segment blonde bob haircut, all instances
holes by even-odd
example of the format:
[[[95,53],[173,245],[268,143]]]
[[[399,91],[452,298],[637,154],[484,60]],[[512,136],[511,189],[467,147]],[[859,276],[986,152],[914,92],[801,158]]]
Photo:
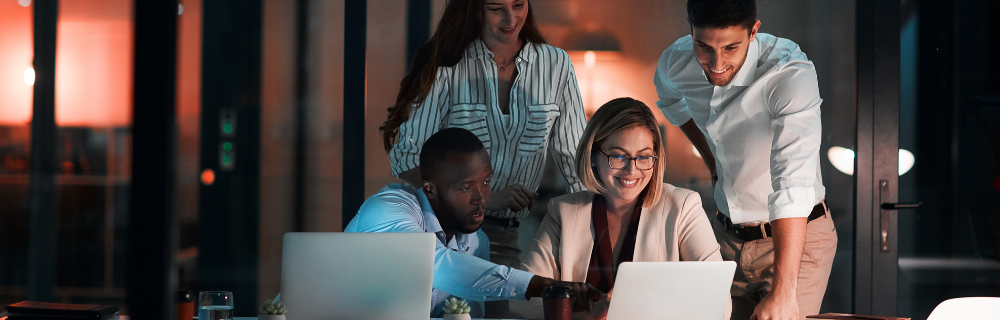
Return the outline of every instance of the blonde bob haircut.
[[[657,161],[651,170],[652,174],[647,185],[641,194],[643,207],[651,207],[657,203],[662,193],[662,182],[665,164],[664,150],[657,122],[653,114],[645,104],[634,99],[625,97],[612,100],[602,105],[590,119],[579,143],[575,159],[577,174],[586,188],[598,194],[604,194],[606,190],[596,173],[591,160],[593,155],[600,152],[595,148],[608,138],[621,130],[632,127],[642,127],[648,129],[653,138],[654,150]]]

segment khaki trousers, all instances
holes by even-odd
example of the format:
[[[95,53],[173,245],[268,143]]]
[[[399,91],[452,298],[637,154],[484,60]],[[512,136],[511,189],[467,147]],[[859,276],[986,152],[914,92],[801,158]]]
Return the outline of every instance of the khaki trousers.
[[[772,238],[744,242],[728,232],[717,219],[711,219],[713,229],[720,246],[723,260],[737,262],[737,267],[731,289],[732,307],[731,319],[736,320],[750,319],[756,306],[771,290],[774,276],[774,247]],[[807,315],[818,314],[825,292],[835,255],[837,242],[837,234],[829,212],[825,215],[809,222],[799,273],[797,288],[797,300],[799,308],[799,318],[804,320]]]

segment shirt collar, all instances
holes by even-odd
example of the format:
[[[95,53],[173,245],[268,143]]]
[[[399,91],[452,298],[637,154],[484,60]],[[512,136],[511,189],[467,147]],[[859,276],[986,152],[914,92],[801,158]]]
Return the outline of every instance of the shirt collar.
[[[440,223],[432,209],[429,203],[429,201],[423,190],[418,188],[416,193],[418,200],[420,204],[423,215],[425,231],[435,233],[443,233],[443,229],[441,228]]]
[[[448,242],[445,234],[436,215],[430,205],[427,197],[423,190],[424,189],[418,189],[417,196],[423,215],[425,232],[435,233],[441,243],[447,247]],[[464,251],[469,250],[469,235],[457,232],[453,234],[453,241],[456,246]]]
[[[477,38],[467,48],[466,56],[474,59],[478,59],[486,57],[492,60],[495,54],[487,48],[485,44],[481,39]],[[534,45],[531,41],[524,39],[524,45],[518,54],[519,62],[523,62],[532,63],[537,55],[534,49]]]
[[[748,86],[752,84],[754,80],[756,65],[760,55],[758,40],[755,40],[750,43],[745,61],[733,80],[726,87],[737,86]]]

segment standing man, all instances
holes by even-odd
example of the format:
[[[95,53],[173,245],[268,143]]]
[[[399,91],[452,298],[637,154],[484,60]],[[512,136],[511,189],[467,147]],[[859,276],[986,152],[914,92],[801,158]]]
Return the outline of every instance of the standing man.
[[[833,262],[837,239],[833,223],[823,200],[825,193],[819,167],[819,153],[821,134],[820,99],[815,66],[793,41],[758,32],[760,21],[756,19],[755,0],[689,0],[687,10],[692,35],[682,37],[664,51],[658,63],[654,81],[660,99],[656,104],[672,124],[678,125],[701,154],[713,178],[714,196],[720,210],[713,221],[713,227],[724,259],[739,263],[731,290],[733,302],[732,319],[802,319],[819,311]]]

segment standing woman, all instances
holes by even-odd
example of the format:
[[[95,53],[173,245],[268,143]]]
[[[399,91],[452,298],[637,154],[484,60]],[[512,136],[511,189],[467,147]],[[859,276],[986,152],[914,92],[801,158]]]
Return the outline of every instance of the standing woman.
[[[517,242],[517,218],[525,217],[532,206],[541,177],[547,151],[553,156],[573,192],[584,190],[575,172],[574,155],[586,122],[573,67],[568,56],[563,50],[547,45],[538,30],[527,0],[453,0],[448,3],[435,34],[416,54],[412,67],[402,81],[395,105],[390,108],[388,119],[380,129],[385,147],[391,158],[392,174],[416,186],[422,185],[419,173],[420,147],[430,135],[444,128],[455,127],[465,128],[478,136],[490,154],[494,173],[482,229],[490,239],[491,261],[516,268],[520,266]]]

